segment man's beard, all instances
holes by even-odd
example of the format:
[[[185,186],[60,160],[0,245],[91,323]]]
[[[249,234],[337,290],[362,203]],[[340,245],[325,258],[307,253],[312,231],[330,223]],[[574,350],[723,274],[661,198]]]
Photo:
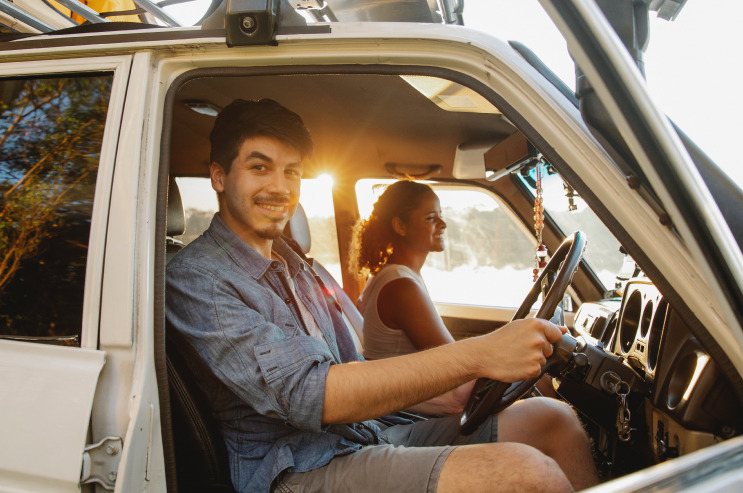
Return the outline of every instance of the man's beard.
[[[260,238],[267,240],[274,240],[280,237],[283,233],[286,226],[296,211],[296,205],[290,208],[289,218],[276,220],[262,229],[256,229],[255,234]],[[271,197],[277,202],[281,202],[283,197],[284,196],[276,196],[279,198]]]
[[[255,234],[260,238],[267,240],[274,240],[280,237],[283,233],[285,223],[282,224],[281,221],[274,223],[269,225],[264,228],[259,230],[255,230]]]

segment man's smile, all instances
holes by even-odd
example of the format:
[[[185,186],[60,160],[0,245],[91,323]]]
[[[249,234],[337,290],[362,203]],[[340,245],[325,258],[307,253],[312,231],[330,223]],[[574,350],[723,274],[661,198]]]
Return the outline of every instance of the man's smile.
[[[289,209],[287,205],[276,205],[258,202],[257,205],[266,209],[277,212],[283,212]]]
[[[289,213],[290,206],[290,202],[288,200],[262,199],[256,199],[254,202],[258,207],[264,210],[264,212],[272,216],[279,216],[279,218],[283,218],[285,216]]]

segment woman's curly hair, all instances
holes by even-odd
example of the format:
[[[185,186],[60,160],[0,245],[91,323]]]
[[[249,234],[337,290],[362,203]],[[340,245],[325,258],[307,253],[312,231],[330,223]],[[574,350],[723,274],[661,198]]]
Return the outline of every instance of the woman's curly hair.
[[[371,275],[375,275],[386,262],[394,250],[395,241],[399,236],[393,231],[392,223],[393,217],[398,217],[405,222],[409,217],[410,212],[418,207],[421,197],[428,193],[434,191],[427,185],[407,180],[401,180],[388,186],[374,205],[372,213],[368,219],[360,219],[354,226],[350,251],[349,265],[352,272],[360,279],[364,279]]]

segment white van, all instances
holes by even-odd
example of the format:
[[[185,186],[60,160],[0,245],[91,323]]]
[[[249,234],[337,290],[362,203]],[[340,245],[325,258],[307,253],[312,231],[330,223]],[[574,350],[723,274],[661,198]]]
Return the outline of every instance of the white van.
[[[603,482],[591,491],[737,491],[743,487],[743,234],[743,193],[659,111],[644,89],[642,75],[596,4],[590,0],[542,0],[543,5],[565,36],[580,71],[579,98],[551,75],[527,49],[460,26],[462,2],[415,0],[381,2],[229,1],[198,28],[111,22],[75,0],[60,2],[88,21],[79,24],[27,7],[34,2],[0,2],[0,473],[0,492],[117,491],[232,491],[223,448],[208,409],[168,348],[164,320],[165,262],[206,228],[217,204],[208,182],[209,133],[216,112],[234,99],[273,98],[302,116],[315,138],[316,152],[305,168],[302,199],[312,239],[305,252],[343,288],[337,294],[350,313],[362,288],[346,263],[352,224],[365,214],[385,184],[402,177],[426,180],[439,193],[448,224],[449,249],[430,257],[423,273],[442,318],[456,339],[489,332],[533,307],[522,301],[532,287],[535,256],[534,204],[537,191],[543,196],[546,218],[542,239],[551,255],[576,230],[588,241],[580,266],[559,295],[562,318],[576,342],[553,382],[558,396],[576,408],[592,438]],[[167,24],[171,20],[156,4],[138,0],[146,20]],[[653,0],[650,7],[672,17],[683,2]]]

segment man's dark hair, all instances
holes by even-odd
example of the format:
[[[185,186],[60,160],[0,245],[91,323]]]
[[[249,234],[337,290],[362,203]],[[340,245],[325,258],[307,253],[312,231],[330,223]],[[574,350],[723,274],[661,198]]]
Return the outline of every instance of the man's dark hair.
[[[217,162],[229,173],[232,162],[237,157],[240,147],[245,140],[256,137],[273,137],[296,149],[303,158],[311,155],[313,148],[312,138],[300,116],[271,99],[247,100],[237,99],[224,108],[217,117],[210,135],[211,150],[210,155],[210,162]]]

